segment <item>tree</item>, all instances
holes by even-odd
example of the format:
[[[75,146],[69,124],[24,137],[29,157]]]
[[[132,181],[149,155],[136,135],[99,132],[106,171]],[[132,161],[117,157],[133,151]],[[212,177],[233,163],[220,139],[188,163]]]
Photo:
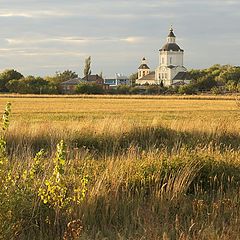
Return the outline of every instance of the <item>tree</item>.
[[[91,56],[89,56],[89,57],[85,59],[84,75],[85,76],[87,76],[91,74]]]
[[[231,67],[224,71],[222,71],[218,78],[219,81],[226,83],[229,81],[234,81],[235,83],[239,83],[240,81],[240,67]]]
[[[136,81],[138,77],[138,73],[136,72],[137,73],[132,73],[129,77],[129,79],[131,83],[131,84],[135,84]]]
[[[197,70],[193,69],[188,72],[190,77],[190,79],[192,79],[196,80],[200,78],[201,77],[205,76],[207,74],[203,71],[205,70]]]
[[[223,89],[220,87],[215,87],[217,86],[213,87],[211,90],[211,93],[217,95],[218,94],[222,94],[223,93]]]
[[[75,72],[70,70],[66,70],[62,72],[56,72],[55,76],[50,76],[46,77],[46,80],[53,83],[57,84],[67,81],[71,79],[78,78],[78,74]]]
[[[97,84],[93,84],[83,83],[81,84],[79,84],[76,89],[76,93],[83,94],[103,94],[104,92],[104,90],[102,86]]]
[[[195,83],[196,88],[200,91],[208,91],[213,87],[218,85],[217,82],[216,82],[214,77],[209,74],[210,75],[208,75],[201,77],[198,79],[196,85]]]
[[[194,84],[190,84],[188,85],[183,85],[178,88],[178,93],[183,94],[192,94],[196,93],[197,89],[196,91],[196,88]]]
[[[120,94],[129,94],[130,90],[130,87],[126,85],[121,85],[117,87],[117,93]]]
[[[40,77],[29,76],[24,78],[23,78],[20,80],[10,80],[6,85],[9,91],[12,92],[26,94],[34,94],[49,93],[48,90],[49,90],[49,86],[47,81]]]
[[[13,69],[8,69],[10,70],[5,70],[4,72],[0,73],[0,91],[3,92],[8,92],[8,90],[6,86],[7,83],[12,80],[18,80],[24,77],[23,76],[23,75],[17,71]]]
[[[160,93],[161,87],[158,85],[151,85],[146,88],[146,92],[147,94],[151,94],[155,95]]]
[[[226,90],[230,92],[237,92],[238,90],[237,83],[233,81],[228,81],[225,86]]]

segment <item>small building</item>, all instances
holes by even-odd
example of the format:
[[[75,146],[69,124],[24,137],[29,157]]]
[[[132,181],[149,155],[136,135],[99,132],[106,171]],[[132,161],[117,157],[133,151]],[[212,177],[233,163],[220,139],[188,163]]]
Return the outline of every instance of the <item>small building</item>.
[[[109,89],[109,85],[107,84],[105,84],[104,79],[100,76],[97,74],[95,75],[88,75],[81,79],[83,80],[85,84],[94,84],[101,85],[104,90],[105,90]]]
[[[131,82],[129,78],[128,77],[121,74],[116,73],[115,77],[113,78],[106,78],[104,81],[105,84],[110,85],[108,86],[113,88],[121,85],[131,85]]]
[[[79,84],[95,84],[100,85],[104,88],[102,89],[109,89],[109,85],[105,84],[103,78],[96,74],[97,75],[88,75],[83,78],[77,78],[71,79],[67,81],[61,83],[60,86],[61,92],[64,94],[74,94],[76,93],[76,89]]]
[[[98,84],[99,84],[103,85],[104,83],[104,79],[100,76],[97,74],[95,75],[87,75],[81,79],[87,83]]]
[[[60,83],[60,89],[62,93],[67,94],[74,94],[76,91],[77,85],[82,84],[80,83],[84,83],[84,80],[80,78],[73,78],[75,79],[71,79],[67,81]]]

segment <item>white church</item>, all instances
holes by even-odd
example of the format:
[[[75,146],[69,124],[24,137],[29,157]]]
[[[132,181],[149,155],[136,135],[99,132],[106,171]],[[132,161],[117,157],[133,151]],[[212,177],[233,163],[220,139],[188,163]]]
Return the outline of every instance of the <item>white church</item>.
[[[167,38],[167,43],[160,49],[159,60],[159,65],[155,71],[150,71],[145,58],[142,59],[142,63],[138,69],[138,79],[136,80],[136,84],[144,85],[147,84],[154,85],[152,84],[160,85],[168,87],[169,86],[185,85],[190,83],[189,74],[188,76],[187,70],[184,66],[183,62],[184,50],[180,48],[176,41],[176,37],[174,33],[172,27],[169,34]]]

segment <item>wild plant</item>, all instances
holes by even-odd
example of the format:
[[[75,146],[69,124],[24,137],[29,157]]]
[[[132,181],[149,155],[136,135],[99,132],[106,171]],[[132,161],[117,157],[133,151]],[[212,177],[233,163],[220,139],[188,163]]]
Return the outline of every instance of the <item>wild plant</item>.
[[[40,197],[44,204],[48,204],[51,207],[58,210],[67,205],[68,199],[66,194],[67,192],[67,187],[65,186],[64,179],[64,169],[66,161],[66,146],[62,139],[62,141],[57,145],[56,156],[54,160],[53,159],[54,165],[54,169],[52,174],[50,178],[45,180],[44,182],[44,186],[39,188],[39,192],[38,193]]]
[[[5,140],[6,135],[6,131],[8,130],[10,122],[9,117],[10,119],[11,109],[11,104],[9,101],[6,105],[2,120],[2,131],[0,137],[0,165],[3,165],[5,161],[6,162],[7,162],[6,155],[6,138]]]
[[[30,179],[34,179],[35,175],[39,173],[43,173],[44,170],[43,165],[44,167],[43,162],[43,158],[45,154],[45,152],[42,148],[35,156],[33,160],[33,165],[31,167],[30,172],[29,170]]]
[[[11,107],[11,103],[8,102],[6,105],[2,120],[2,130],[0,136],[0,225],[0,239],[1,237],[1,232],[5,230],[5,237],[14,235],[19,229],[19,224],[13,220],[14,218],[13,210],[15,207],[17,196],[14,198],[12,198],[12,195],[15,191],[16,183],[18,176],[13,176],[12,169],[9,165],[8,159],[7,152],[6,134],[9,127],[10,121]]]
[[[84,199],[86,195],[87,189],[88,180],[88,176],[82,176],[80,182],[74,185],[74,187],[72,183],[69,183],[67,174],[65,174],[66,170],[66,145],[62,139],[58,145],[57,144],[56,156],[53,161],[54,165],[53,173],[52,173],[51,177],[45,180],[43,186],[39,188],[38,193],[40,197],[44,204],[47,204],[54,209],[58,211],[63,208],[66,208],[73,204],[79,205]]]

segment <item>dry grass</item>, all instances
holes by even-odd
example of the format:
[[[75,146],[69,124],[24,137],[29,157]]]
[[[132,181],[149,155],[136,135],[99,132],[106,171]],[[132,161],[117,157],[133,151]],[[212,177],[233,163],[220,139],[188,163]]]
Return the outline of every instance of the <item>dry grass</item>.
[[[156,97],[94,96],[43,97],[15,96],[0,97],[0,108],[4,106],[9,97],[13,105],[11,125],[7,134],[7,142],[9,162],[5,172],[0,171],[0,180],[5,179],[8,174],[13,177],[1,186],[0,197],[0,239],[61,239],[65,232],[66,236],[78,236],[71,239],[165,239],[237,239],[240,235],[239,227],[240,219],[239,197],[240,183],[240,138],[239,134],[240,126],[239,110],[234,97],[217,97],[205,96],[200,98]],[[45,180],[51,178],[54,167],[53,159],[57,144],[62,138],[68,144],[63,184],[68,190],[67,194],[71,196],[74,186],[80,186],[82,177],[87,176],[89,180],[86,198],[79,204],[74,203],[60,210],[43,203],[38,196],[38,188],[44,185]],[[37,172],[34,179],[30,181],[22,176],[32,169],[34,162],[33,157],[40,148],[47,149],[47,154],[41,161],[41,171]],[[76,228],[70,229],[71,223],[79,223]]]

